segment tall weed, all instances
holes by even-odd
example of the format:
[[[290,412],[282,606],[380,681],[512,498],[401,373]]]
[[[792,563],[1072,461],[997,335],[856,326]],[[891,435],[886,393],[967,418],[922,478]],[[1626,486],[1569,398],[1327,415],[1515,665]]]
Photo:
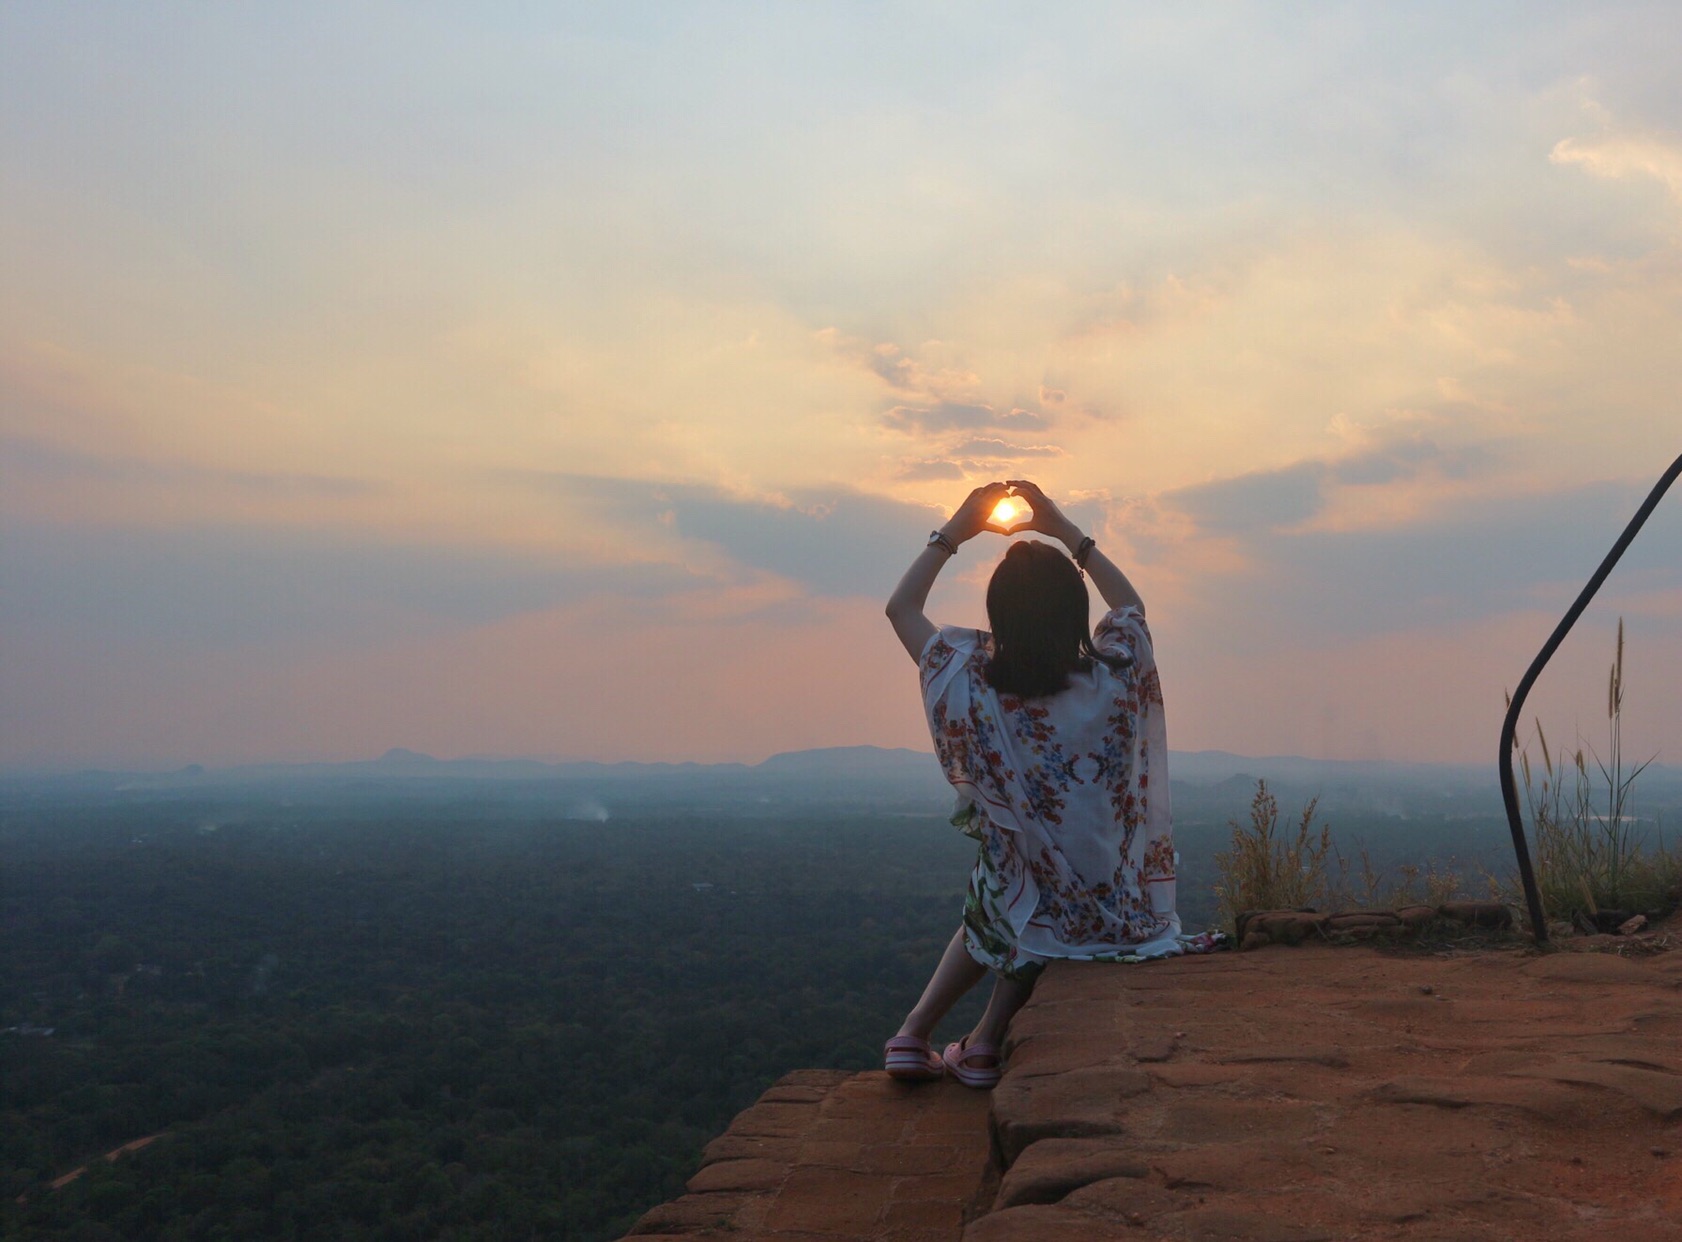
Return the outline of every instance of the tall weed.
[[[1293,909],[1323,901],[1329,890],[1329,879],[1337,858],[1331,844],[1329,825],[1313,825],[1317,800],[1310,800],[1294,829],[1280,830],[1278,803],[1260,779],[1251,803],[1249,824],[1233,822],[1230,848],[1215,855],[1218,877],[1215,889],[1222,921],[1229,927],[1235,925],[1237,913],[1250,910]]]
[[[1673,908],[1682,892],[1682,857],[1659,836],[1651,850],[1633,814],[1632,788],[1651,758],[1626,771],[1621,728],[1624,696],[1624,625],[1619,618],[1615,657],[1609,673],[1607,704],[1609,743],[1605,759],[1580,743],[1571,755],[1549,746],[1540,720],[1535,724],[1542,771],[1534,770],[1527,747],[1519,750],[1519,761],[1535,847],[1535,871],[1545,910],[1551,917],[1573,919],[1585,913],[1591,922],[1603,909],[1654,914]],[[1599,780],[1590,774],[1591,759]]]

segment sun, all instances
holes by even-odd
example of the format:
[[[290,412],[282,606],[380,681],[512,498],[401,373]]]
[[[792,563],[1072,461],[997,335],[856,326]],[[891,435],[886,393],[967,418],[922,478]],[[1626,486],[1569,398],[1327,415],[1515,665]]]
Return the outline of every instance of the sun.
[[[1000,526],[1009,527],[1023,515],[1025,507],[1016,500],[1010,497],[1005,497],[997,503],[991,515],[991,521]]]

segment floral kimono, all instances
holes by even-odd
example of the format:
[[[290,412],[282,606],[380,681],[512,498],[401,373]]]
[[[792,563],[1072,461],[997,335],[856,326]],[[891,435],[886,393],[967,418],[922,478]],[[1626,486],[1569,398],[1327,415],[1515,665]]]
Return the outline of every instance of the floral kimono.
[[[1183,937],[1175,905],[1175,852],[1172,841],[1163,701],[1149,631],[1137,607],[1116,608],[1099,623],[1093,642],[1099,651],[1128,661],[1119,671],[1097,662],[1054,696],[1027,700],[993,690],[984,673],[993,648],[990,633],[943,626],[924,649],[919,664],[925,709],[937,755],[960,799],[954,821],[982,843],[964,906],[965,944],[974,959],[1011,977],[1032,977],[1047,959],[1138,960],[1212,948],[1208,936]]]

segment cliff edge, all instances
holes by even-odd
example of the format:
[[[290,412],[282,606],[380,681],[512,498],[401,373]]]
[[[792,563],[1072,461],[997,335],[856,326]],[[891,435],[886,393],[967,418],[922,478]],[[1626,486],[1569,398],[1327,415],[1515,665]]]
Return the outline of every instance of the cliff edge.
[[[1493,950],[1433,952],[1312,946],[1127,966],[1054,963],[1012,1028],[1008,1073],[990,1096],[947,1083],[906,1087],[876,1073],[800,1072],[782,1080],[710,1145],[686,1196],[648,1212],[629,1236],[636,1242],[726,1237],[742,1242],[1024,1242],[1174,1239],[1180,1242],[1340,1242],[1370,1239],[1596,1242],[1613,1235],[1682,1242],[1682,955]]]

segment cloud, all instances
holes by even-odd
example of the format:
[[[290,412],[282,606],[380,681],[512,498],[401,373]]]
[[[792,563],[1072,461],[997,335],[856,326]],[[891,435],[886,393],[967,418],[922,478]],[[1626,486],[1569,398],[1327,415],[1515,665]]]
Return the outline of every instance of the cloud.
[[[1067,456],[1065,451],[1053,445],[1037,445],[1019,446],[996,440],[977,439],[961,445],[954,451],[964,455],[953,458],[929,458],[913,460],[903,465],[897,473],[897,478],[908,481],[923,481],[993,479],[1010,472],[1019,463]]]
[[[928,406],[898,405],[883,414],[883,423],[897,430],[927,434],[964,430],[976,430],[992,428],[1036,430],[1049,426],[1049,420],[1043,415],[1019,407],[1001,415],[991,405],[941,402]]]
[[[1468,491],[1446,496],[1415,520],[1391,527],[1340,528],[1255,524],[1237,535],[1243,555],[1236,564],[1182,580],[1189,598],[1183,615],[1199,632],[1195,640],[1239,644],[1247,650],[1270,650],[1485,619],[1538,609],[1561,614],[1633,514],[1645,488],[1600,481],[1570,489],[1487,495]],[[1666,591],[1682,587],[1682,504],[1671,513],[1657,513],[1616,570],[1604,593]],[[1306,484],[1292,495],[1284,479],[1267,476],[1287,498],[1274,512],[1301,512]],[[1152,560],[1165,565],[1190,557],[1187,548],[1152,548]]]
[[[1061,447],[1047,444],[1021,445],[994,438],[975,438],[958,445],[953,451],[956,455],[990,461],[1010,461],[1034,458],[1059,457],[1068,455]]]
[[[1194,519],[1200,529],[1218,535],[1290,525],[1307,520],[1319,512],[1323,502],[1322,487],[1328,469],[1322,462],[1303,462],[1278,470],[1259,472],[1181,489],[1168,495],[1168,502]]]
[[[1213,644],[1252,656],[1362,642],[1378,635],[1489,623],[1515,616],[1561,614],[1646,494],[1644,485],[1609,480],[1549,488],[1510,470],[1500,442],[1452,446],[1411,435],[1332,459],[1311,459],[1159,495],[1124,506],[1117,528],[1159,602],[1165,601],[1191,645]],[[1603,595],[1631,608],[1682,588],[1682,502],[1658,513],[1625,557]]]
[[[1322,615],[1341,619],[1343,627],[1377,631],[1483,616],[1557,600],[1561,610],[1589,576],[1629,518],[1638,499],[1628,486],[1601,482],[1566,491],[1461,500],[1426,523],[1390,531],[1326,531],[1279,539],[1269,550],[1269,560],[1305,588],[1314,583],[1328,604]],[[1678,527],[1655,526],[1641,555],[1624,566],[1626,585],[1634,576],[1677,578]]]
[[[1016,404],[1003,411],[983,398],[984,386],[981,378],[949,343],[937,340],[925,342],[915,356],[893,342],[872,343],[828,327],[815,335],[839,355],[885,381],[900,398],[882,414],[882,423],[891,429],[913,435],[935,436],[992,429],[1040,431],[1051,425],[1051,419],[1044,413]],[[1067,396],[1062,390],[1040,387],[1040,404],[1060,404]]]
[[[921,346],[915,356],[894,342],[873,342],[842,333],[833,326],[819,331],[813,335],[844,359],[876,376],[897,391],[918,395],[925,401],[941,401],[977,391],[981,379],[942,341],[930,341]]]
[[[1682,142],[1646,133],[1613,133],[1596,138],[1581,140],[1568,138],[1556,143],[1550,154],[1550,160],[1555,164],[1580,166],[1591,175],[1605,179],[1621,180],[1637,177],[1651,178],[1662,184],[1674,200],[1682,204]]]
[[[712,544],[739,565],[803,583],[820,594],[886,596],[903,570],[907,549],[914,549],[944,516],[930,507],[841,488],[798,490],[776,498],[741,497],[709,485],[659,484],[633,480],[562,474],[528,474],[515,477],[588,506],[590,511],[618,524]]]
[[[1255,472],[1179,489],[1161,497],[1166,504],[1192,519],[1203,533],[1233,535],[1298,526],[1320,517],[1340,492],[1349,489],[1379,489],[1426,479],[1464,480],[1488,468],[1497,456],[1489,445],[1445,447],[1423,435],[1412,435],[1335,458],[1305,460],[1272,470]]]
[[[123,484],[172,489],[206,487],[220,487],[278,496],[290,495],[323,498],[345,498],[368,495],[382,490],[381,483],[364,478],[292,472],[243,471],[201,465],[180,460],[149,460],[89,453],[53,445],[22,436],[0,435],[0,467],[13,476],[25,475],[47,481]]]
[[[183,530],[88,528],[14,522],[8,526],[0,594],[0,631],[25,629],[98,635],[116,644],[214,648],[248,644],[377,643],[415,634],[468,627],[601,595],[654,599],[710,584],[707,576],[681,565],[590,565],[493,548],[452,548],[388,543],[369,536],[261,527],[198,528]]]
[[[967,477],[964,465],[954,461],[936,458],[913,461],[904,464],[897,473],[898,478],[908,481],[929,481],[962,480]]]

